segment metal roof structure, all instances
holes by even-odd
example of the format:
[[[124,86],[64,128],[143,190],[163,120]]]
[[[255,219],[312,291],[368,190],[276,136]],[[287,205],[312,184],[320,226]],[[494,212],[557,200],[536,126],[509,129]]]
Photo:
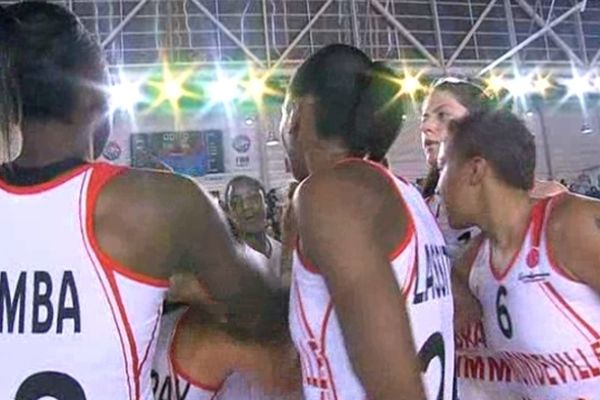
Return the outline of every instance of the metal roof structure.
[[[326,44],[340,42],[356,45],[373,57],[411,68],[426,69],[434,74],[483,74],[496,67],[545,68],[559,74],[568,74],[573,66],[585,70],[598,68],[600,64],[600,0],[319,0],[65,0],[56,2],[70,7],[90,30],[98,35],[113,66],[132,68],[158,65],[165,56],[171,63],[224,68],[243,66],[250,63],[261,69],[276,69],[286,74],[317,49]],[[9,4],[15,1],[0,0],[0,4]]]

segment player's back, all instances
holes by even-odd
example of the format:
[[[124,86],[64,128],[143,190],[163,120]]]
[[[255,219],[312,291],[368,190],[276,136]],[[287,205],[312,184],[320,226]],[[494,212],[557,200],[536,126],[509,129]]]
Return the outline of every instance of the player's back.
[[[433,216],[418,191],[409,184],[396,178],[388,171],[373,163],[366,163],[383,175],[393,187],[409,218],[409,233],[403,242],[398,244],[389,258],[398,285],[404,295],[416,351],[422,363],[424,384],[428,399],[451,400],[454,394],[454,366],[453,309],[450,280],[450,264],[444,240]],[[342,400],[364,398],[365,392],[353,370],[330,294],[325,281],[317,269],[297,250],[294,256],[290,312],[290,321],[292,336],[301,358],[303,375],[304,392],[306,399],[338,399]]]
[[[150,370],[160,316],[160,310],[167,282],[142,276],[121,265],[100,250],[94,232],[94,207],[102,186],[124,170],[104,164],[85,164],[45,184],[23,187],[12,186],[0,181],[0,218],[6,228],[1,240],[0,263],[0,352],[6,360],[11,359],[10,368],[4,371],[0,380],[0,393],[10,399],[40,398],[45,396],[71,400],[116,399],[151,399]]]

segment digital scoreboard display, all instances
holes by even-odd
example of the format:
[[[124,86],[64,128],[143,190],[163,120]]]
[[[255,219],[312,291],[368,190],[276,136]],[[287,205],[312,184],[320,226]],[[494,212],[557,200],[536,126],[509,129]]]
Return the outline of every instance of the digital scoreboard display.
[[[136,168],[169,169],[178,173],[196,177],[217,173],[225,173],[224,158],[223,133],[219,130],[207,130],[203,131],[193,131],[146,133],[132,134],[131,139],[131,165]]]

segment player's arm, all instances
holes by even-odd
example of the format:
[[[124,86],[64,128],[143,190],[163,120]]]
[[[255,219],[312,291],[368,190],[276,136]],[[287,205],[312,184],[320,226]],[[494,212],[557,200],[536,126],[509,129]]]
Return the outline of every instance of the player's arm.
[[[457,259],[454,263],[451,274],[452,280],[452,288],[455,311],[454,315],[455,327],[455,332],[460,332],[471,324],[478,321],[482,316],[481,305],[469,288],[469,279],[472,267],[483,240],[483,235],[481,234],[470,241],[466,249]]]
[[[566,198],[555,200],[558,202],[549,220],[548,233],[550,244],[554,252],[554,257],[560,266],[577,279],[588,285],[600,294],[600,201],[576,195],[564,195]]]
[[[270,288],[251,265],[251,260],[246,258],[241,246],[232,236],[223,213],[214,200],[191,180],[180,176],[159,172],[132,170],[118,177],[104,189],[96,207],[96,233],[100,240],[100,244],[112,257],[137,271],[155,278],[167,279],[177,273],[192,273],[202,281],[212,298],[223,307],[232,324],[251,330],[257,328],[254,317],[257,313],[270,312],[270,307],[277,307],[275,291]]]
[[[228,322],[232,329],[231,334],[235,336],[237,327],[242,328],[240,340],[245,334],[260,335],[263,327],[260,323],[259,315],[281,312],[283,294],[276,288],[270,287],[259,272],[260,268],[252,263],[257,262],[247,256],[242,244],[235,240],[227,222],[224,213],[213,198],[193,182],[188,181],[187,185],[179,192],[181,197],[181,209],[175,222],[174,237],[181,242],[181,256],[173,267],[174,272],[186,271],[195,273],[204,284],[212,297],[216,302],[226,305]]]
[[[342,329],[347,350],[354,369],[366,390],[369,398],[381,400],[394,399],[424,399],[414,346],[404,300],[393,273],[388,256],[392,249],[386,243],[384,232],[397,223],[399,234],[398,241],[406,234],[408,216],[400,216],[398,221],[385,220],[386,207],[390,207],[390,202],[382,201],[382,193],[395,196],[387,183],[381,183],[382,177],[375,173],[367,180],[356,181],[343,170],[335,169],[320,176],[314,176],[300,187],[295,203],[299,231],[301,239],[302,252],[315,264],[326,280]]]

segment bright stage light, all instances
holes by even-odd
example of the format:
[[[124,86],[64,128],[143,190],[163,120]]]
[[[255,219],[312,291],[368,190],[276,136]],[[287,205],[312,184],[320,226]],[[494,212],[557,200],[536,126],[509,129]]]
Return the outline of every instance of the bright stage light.
[[[552,84],[550,80],[549,76],[547,76],[537,75],[535,80],[533,82],[533,88],[536,93],[542,96],[545,96],[548,90],[552,88]]]
[[[192,69],[188,69],[176,74],[171,69],[169,63],[165,60],[163,63],[163,72],[160,81],[149,80],[148,85],[156,89],[159,93],[157,97],[151,105],[149,110],[152,110],[160,106],[165,102],[169,102],[172,110],[176,116],[179,114],[180,110],[179,102],[185,97],[199,99],[198,95],[189,91],[185,88],[186,83],[195,71]]]
[[[240,93],[237,80],[231,79],[220,79],[216,81],[209,84],[207,89],[209,97],[215,102],[228,103],[240,96]]]
[[[163,86],[164,93],[167,99],[172,103],[176,103],[184,96],[184,92],[183,83],[176,80],[171,80],[164,83],[164,88]]]
[[[595,89],[599,92],[600,92],[600,75],[599,75],[593,79],[592,83]]]
[[[262,79],[258,79],[254,78],[256,79],[252,79],[246,84],[246,89],[250,95],[254,98],[261,98],[265,90],[265,83]]]
[[[140,84],[128,82],[122,82],[110,87],[109,91],[110,97],[111,111],[121,110],[133,112],[137,104],[144,100],[140,90]]]
[[[505,81],[504,85],[508,90],[513,97],[522,97],[534,91],[534,87],[532,82],[530,78],[526,76],[517,76],[510,80]]]
[[[486,91],[494,96],[498,96],[502,90],[506,89],[507,82],[505,80],[502,75],[497,75],[491,74],[488,79],[485,80],[486,86]]]
[[[592,81],[589,75],[580,75],[576,71],[571,79],[564,80],[564,84],[566,85],[568,92],[568,96],[575,96],[580,97],[587,93],[590,93],[594,91],[594,86],[592,85]]]
[[[412,97],[418,92],[424,89],[424,87],[421,83],[419,78],[420,74],[414,75],[408,72],[406,72],[404,77],[400,80],[401,92],[403,94],[407,94]]]

